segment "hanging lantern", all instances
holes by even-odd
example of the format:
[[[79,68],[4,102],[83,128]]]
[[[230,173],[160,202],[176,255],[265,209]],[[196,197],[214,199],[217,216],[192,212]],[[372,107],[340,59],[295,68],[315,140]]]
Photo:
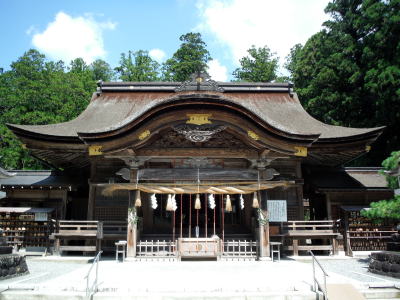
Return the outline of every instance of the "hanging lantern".
[[[215,209],[216,205],[215,201],[214,194],[209,194],[208,201],[209,199],[209,205],[210,209],[213,209],[211,210]]]
[[[173,207],[171,194],[168,194],[166,209],[168,211],[173,211]]]
[[[196,194],[195,205],[195,209],[199,210],[200,209],[201,209],[200,194]]]
[[[141,199],[140,190],[137,190],[136,192],[135,207],[141,207],[142,203],[141,205]]]
[[[254,192],[252,207],[255,208],[259,208],[259,204],[257,194],[257,192]]]
[[[154,194],[153,193],[150,199],[151,199],[151,205],[153,209],[156,209],[158,207],[156,195]]]
[[[232,210],[232,206],[230,198],[230,195],[227,195],[226,198],[226,204],[225,209],[227,212],[231,212]]]
[[[173,211],[176,211],[177,209],[177,204],[175,196],[177,195],[173,194],[171,198],[172,203],[172,207]]]
[[[244,208],[244,201],[243,196],[244,195],[240,194],[240,207],[242,211]]]

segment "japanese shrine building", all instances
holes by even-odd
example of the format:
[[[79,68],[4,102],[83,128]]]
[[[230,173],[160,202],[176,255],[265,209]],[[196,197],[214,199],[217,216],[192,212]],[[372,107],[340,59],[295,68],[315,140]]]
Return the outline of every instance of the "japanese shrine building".
[[[262,211],[266,212],[269,201],[278,200],[285,201],[282,214],[276,211],[269,215],[270,221],[304,220],[304,198],[316,197],[315,203],[331,201],[313,187],[316,180],[314,174],[328,174],[341,168],[343,164],[367,152],[385,128],[349,128],[325,124],[311,117],[303,108],[291,85],[283,83],[216,83],[203,76],[184,83],[168,82],[101,82],[88,107],[76,119],[63,123],[47,125],[7,125],[33,155],[67,176],[74,178],[74,186],[82,186],[65,197],[75,209],[63,209],[63,218],[75,219],[83,214],[89,219],[110,222],[126,222],[129,206],[133,207],[136,200],[135,191],[140,190],[141,206],[137,203],[137,215],[141,218],[138,235],[147,237],[172,233],[172,225],[177,237],[220,235],[222,226],[224,235],[251,234],[256,226],[254,203],[255,196]],[[314,212],[320,218],[332,218],[331,209],[316,203]],[[381,192],[370,194],[362,204],[387,197],[388,191],[382,188]],[[166,206],[171,194],[176,194],[174,204],[174,221]],[[230,196],[231,211],[223,213],[227,208],[226,194]],[[200,194],[200,209],[194,200]],[[208,199],[210,194],[214,195],[214,202]]]

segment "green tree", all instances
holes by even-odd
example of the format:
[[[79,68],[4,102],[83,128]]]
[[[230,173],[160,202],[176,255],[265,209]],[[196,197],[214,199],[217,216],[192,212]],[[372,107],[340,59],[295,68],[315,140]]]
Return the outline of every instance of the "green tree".
[[[176,81],[181,82],[189,79],[191,74],[200,71],[206,71],[208,67],[207,63],[212,59],[209,52],[206,48],[207,44],[203,41],[200,33],[188,33],[183,35],[179,38],[182,43],[177,51],[173,54],[172,58],[168,59],[163,65],[162,70],[163,76],[163,80],[168,81]]]
[[[128,50],[128,54],[123,53],[121,54],[120,65],[114,69],[119,74],[118,78],[123,81],[155,81],[159,80],[159,63],[154,60],[149,56],[148,51],[140,50],[135,52],[129,51]]]
[[[241,81],[258,82],[271,82],[277,78],[278,60],[279,60],[271,50],[266,46],[257,49],[254,45],[248,50],[249,56],[246,56],[240,59],[240,63],[241,67],[236,69],[233,74],[237,79]]]
[[[99,59],[98,59],[91,63],[89,67],[93,75],[93,80],[98,81],[100,80],[105,81],[110,81],[114,79],[114,73],[112,69],[108,63],[103,60]]]
[[[295,84],[296,90],[302,100],[305,107],[312,115],[328,123],[339,125],[358,127],[372,127],[384,125],[388,126],[383,135],[373,148],[367,159],[369,164],[378,164],[394,149],[398,149],[400,145],[399,131],[400,125],[400,58],[400,0],[333,0],[327,7],[325,11],[332,16],[330,20],[324,23],[325,28],[311,37],[297,54],[290,67],[291,75]]]
[[[45,56],[36,50],[29,50],[11,64],[10,70],[0,74],[0,107],[2,111],[0,115],[0,165],[10,169],[35,169],[44,167],[40,163],[30,156],[27,150],[23,148],[20,142],[6,127],[6,123],[17,124],[29,124],[36,125],[57,123],[67,121],[79,115],[86,107],[93,92],[96,88],[96,83],[89,68],[82,59],[73,60],[68,70],[62,61],[55,62],[46,60]]]
[[[371,208],[368,210],[362,211],[362,215],[375,220],[379,220],[387,218],[391,219],[400,220],[400,195],[396,195],[393,199],[380,201],[371,203]],[[391,156],[386,159],[381,163],[385,171],[384,173],[387,179],[388,187],[393,189],[397,189],[400,187],[399,185],[398,176],[391,175],[391,172],[395,171],[396,173],[399,171],[400,163],[400,151],[392,152]]]
[[[303,47],[301,44],[296,44],[290,49],[290,53],[289,54],[286,58],[286,62],[285,62],[284,66],[289,72],[291,76],[288,77],[290,78],[288,79],[293,80],[292,75],[298,73],[298,70],[295,68],[297,67],[301,52],[301,51]]]

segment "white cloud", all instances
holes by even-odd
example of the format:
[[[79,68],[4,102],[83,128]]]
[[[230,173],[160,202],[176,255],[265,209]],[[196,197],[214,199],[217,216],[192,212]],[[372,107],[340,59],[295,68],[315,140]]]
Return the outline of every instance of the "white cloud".
[[[158,62],[160,62],[161,63],[164,59],[166,55],[166,54],[163,50],[155,48],[149,51],[149,56]]]
[[[216,59],[214,59],[208,62],[208,73],[211,77],[212,80],[225,82],[228,80],[227,69],[225,66],[221,65],[219,61]]]
[[[104,30],[115,30],[116,24],[112,22],[97,22],[90,13],[75,18],[63,12],[58,12],[54,21],[48,24],[47,28],[43,32],[34,34],[32,41],[33,45],[39,50],[54,59],[60,59],[68,63],[72,60],[79,57],[83,58],[86,63],[91,63],[97,58],[104,58],[106,54],[104,47],[103,38],[102,34]]]
[[[328,18],[323,11],[329,0],[282,0],[278,1],[274,0],[197,0],[197,6],[200,16],[201,21],[196,28],[202,32],[210,33],[215,37],[217,42],[230,49],[233,63],[237,65],[240,58],[247,55],[247,50],[253,45],[258,47],[262,47],[266,45],[279,56],[282,62],[292,46],[297,43],[304,43],[311,35],[319,31],[323,22]]]

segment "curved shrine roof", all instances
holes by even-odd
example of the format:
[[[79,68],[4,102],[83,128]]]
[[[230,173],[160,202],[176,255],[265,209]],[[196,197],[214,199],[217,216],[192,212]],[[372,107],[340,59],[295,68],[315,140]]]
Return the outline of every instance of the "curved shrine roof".
[[[177,101],[185,101],[190,99],[203,98],[214,101],[220,101],[241,107],[284,134],[301,136],[308,135],[319,135],[319,141],[328,140],[349,139],[382,131],[384,127],[372,128],[350,128],[325,124],[315,119],[305,111],[296,95],[292,93],[290,84],[244,83],[220,83],[219,86],[223,87],[225,91],[221,92],[206,90],[195,90],[175,92],[180,83],[147,83],[119,82],[117,83],[103,83],[98,92],[94,94],[89,105],[77,118],[67,122],[48,125],[8,125],[12,129],[18,129],[35,134],[55,137],[78,138],[80,133],[96,133],[112,131],[123,127],[132,122],[145,113],[159,106]]]

